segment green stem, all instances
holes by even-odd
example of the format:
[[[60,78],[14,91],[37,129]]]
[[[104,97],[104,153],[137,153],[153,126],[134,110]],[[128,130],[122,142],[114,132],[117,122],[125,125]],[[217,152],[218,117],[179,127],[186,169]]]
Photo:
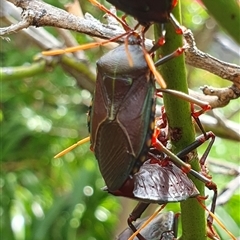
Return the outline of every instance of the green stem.
[[[35,62],[31,64],[21,66],[11,67],[4,67],[0,68],[0,77],[1,81],[13,80],[17,80],[23,78],[32,77],[44,72],[47,64],[45,60],[42,59],[42,60]]]
[[[72,56],[64,55],[60,57],[42,57],[37,55],[34,59],[34,62],[30,64],[26,64],[22,66],[8,67],[4,67],[0,68],[0,80],[3,81],[14,80],[18,80],[24,78],[33,77],[41,73],[44,73],[56,67],[60,63],[64,70],[75,78],[79,86],[92,92],[94,91],[95,85],[95,76],[84,61],[80,61]]]
[[[190,106],[188,102],[172,95],[166,94],[164,96],[164,103],[169,124],[172,147],[173,145],[172,151],[175,153],[183,149],[195,140],[195,135],[194,128],[191,117]],[[182,234],[181,239],[188,240],[206,240],[206,222],[205,213],[196,199],[190,199],[181,203]],[[168,88],[184,92],[188,92],[184,54],[164,64],[160,67],[160,72],[165,80]],[[175,30],[171,24],[166,24],[166,29],[167,33],[166,38],[166,42],[163,47],[159,50],[162,57],[172,52],[179,47],[183,46],[182,36],[176,34]],[[201,195],[204,195],[204,184],[195,179],[191,176],[189,176],[197,187]],[[174,16],[178,19],[180,18],[180,1],[173,12]],[[199,171],[199,164],[197,159],[194,159],[191,163],[193,169]],[[160,37],[160,26],[156,25],[155,30],[155,35]]]
[[[218,1],[210,0],[202,0],[203,3],[206,7],[208,11],[215,19],[224,30],[239,44],[240,44],[240,6],[239,1],[235,0],[216,0]]]

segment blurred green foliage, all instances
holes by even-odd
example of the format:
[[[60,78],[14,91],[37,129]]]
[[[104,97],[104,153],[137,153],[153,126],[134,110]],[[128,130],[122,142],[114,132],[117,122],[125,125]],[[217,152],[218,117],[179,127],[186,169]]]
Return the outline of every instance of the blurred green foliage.
[[[72,240],[76,239],[93,240],[100,240],[113,239],[117,229],[126,226],[126,221],[121,222],[120,217],[122,211],[127,209],[127,201],[122,208],[117,198],[109,195],[101,190],[104,184],[93,154],[89,149],[88,143],[59,159],[53,159],[54,155],[72,144],[88,135],[86,114],[91,101],[91,94],[85,90],[78,87],[74,79],[66,75],[61,68],[57,67],[53,71],[29,78],[17,79],[1,83],[1,168],[0,185],[1,189],[0,208],[1,223],[0,230],[3,239],[16,240]],[[42,50],[32,45],[23,46],[17,34],[10,36],[11,42],[1,41],[1,66],[18,66],[32,62],[33,56]],[[240,191],[238,190],[226,205],[217,208],[217,215],[231,232],[240,236],[239,229],[240,224],[239,209],[239,203]],[[196,3],[189,0],[185,0],[183,7],[183,23],[194,31],[196,35],[200,33],[204,27],[209,15]],[[239,143],[217,139],[210,155],[220,161],[225,162],[239,163]],[[192,88],[205,84],[211,84],[218,87],[224,82],[207,72],[189,70]],[[221,190],[232,178],[217,174],[211,174]],[[94,7],[87,1],[81,1],[84,11],[91,11],[94,16],[101,18],[102,12]],[[222,114],[228,115],[239,106],[239,101],[234,101],[222,110]],[[166,209],[179,211],[178,204],[169,204]],[[66,1],[49,1],[52,4],[61,7]],[[88,37],[78,34],[79,41],[87,41]],[[223,239],[229,239],[222,229],[218,228]],[[96,59],[94,54],[89,56],[93,61],[91,66],[95,66]],[[239,123],[239,114],[232,119]],[[201,148],[200,152],[204,151],[206,146]]]

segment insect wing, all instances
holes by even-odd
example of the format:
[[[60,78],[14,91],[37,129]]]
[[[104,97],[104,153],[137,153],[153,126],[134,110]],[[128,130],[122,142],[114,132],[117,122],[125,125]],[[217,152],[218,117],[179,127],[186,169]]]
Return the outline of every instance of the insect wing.
[[[140,231],[140,234],[146,239],[157,240],[161,239],[162,240],[173,240],[175,235],[174,231],[175,225],[175,215],[174,213],[170,211],[170,212],[161,213],[157,215],[157,217],[152,220],[147,226]],[[126,228],[117,238],[117,240],[125,240],[129,238],[133,233],[133,232],[130,228]],[[144,218],[144,219],[137,220],[135,224],[134,224],[137,229],[141,227],[142,225],[148,218]],[[135,237],[134,240],[138,239],[139,238]]]
[[[154,96],[155,88],[154,82],[151,78],[151,73],[144,58],[142,50],[138,45],[128,45],[129,50],[134,62],[133,68],[129,66],[128,57],[126,53],[124,44],[120,46],[102,57],[98,62],[98,74],[95,94],[91,111],[90,128],[90,132],[92,148],[98,161],[101,173],[110,191],[119,189],[131,172],[138,158],[147,154],[151,141],[151,136],[153,131],[152,122],[154,122],[155,104]]]
[[[194,197],[200,194],[193,183],[182,170],[170,162],[167,166],[162,166],[158,164],[149,164],[149,160],[143,164],[138,172],[134,176],[134,188],[133,193],[135,197],[144,201],[149,202],[165,203],[172,202],[176,202],[183,201],[190,197]]]

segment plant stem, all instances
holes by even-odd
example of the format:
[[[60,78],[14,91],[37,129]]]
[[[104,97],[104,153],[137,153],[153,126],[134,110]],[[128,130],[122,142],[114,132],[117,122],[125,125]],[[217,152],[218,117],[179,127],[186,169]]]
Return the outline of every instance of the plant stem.
[[[164,103],[168,120],[172,146],[172,151],[175,153],[183,149],[195,140],[195,135],[194,128],[191,117],[190,104],[186,101],[178,98],[172,95],[168,95],[164,94]],[[205,213],[196,199],[190,199],[181,203],[182,236],[181,239],[188,240],[206,240],[206,224]],[[188,92],[184,54],[164,64],[160,67],[160,72],[165,80],[168,88],[173,89],[187,93]],[[183,45],[182,35],[177,35],[171,23],[166,23],[166,42],[163,47],[161,47],[159,51],[161,56],[165,56]],[[197,180],[191,176],[189,176],[197,187],[201,195],[204,195],[204,184]],[[180,17],[180,1],[174,9],[173,14],[178,20]],[[197,159],[194,159],[191,163],[193,169],[199,171],[199,164]],[[160,35],[160,26],[156,25],[155,30],[155,37]]]
[[[202,0],[203,3],[207,9],[210,15],[212,15],[222,28],[239,44],[240,44],[240,33],[239,29],[240,25],[240,15],[239,13],[240,9],[240,5],[239,1],[233,0],[228,1],[226,0],[220,0],[216,1],[208,0]]]
[[[45,60],[40,60],[28,65],[26,65],[14,67],[4,67],[0,68],[0,71],[1,81],[14,80],[18,80],[23,78],[32,77],[36,75],[44,72],[46,68],[47,64]]]

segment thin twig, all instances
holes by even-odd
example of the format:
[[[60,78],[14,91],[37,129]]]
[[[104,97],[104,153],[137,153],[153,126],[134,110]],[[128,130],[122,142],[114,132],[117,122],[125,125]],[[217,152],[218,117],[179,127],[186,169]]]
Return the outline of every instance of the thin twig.
[[[224,79],[232,81],[240,90],[240,66],[233,64],[227,63],[199,50],[196,46],[194,38],[192,33],[191,30],[186,30],[184,33],[184,37],[188,45],[185,52],[186,56],[186,61],[189,65],[206,70]]]
[[[238,176],[229,182],[226,186],[221,192],[218,196],[216,204],[217,206],[219,205],[223,205],[227,203],[234,193],[240,186],[240,175],[238,175]]]

